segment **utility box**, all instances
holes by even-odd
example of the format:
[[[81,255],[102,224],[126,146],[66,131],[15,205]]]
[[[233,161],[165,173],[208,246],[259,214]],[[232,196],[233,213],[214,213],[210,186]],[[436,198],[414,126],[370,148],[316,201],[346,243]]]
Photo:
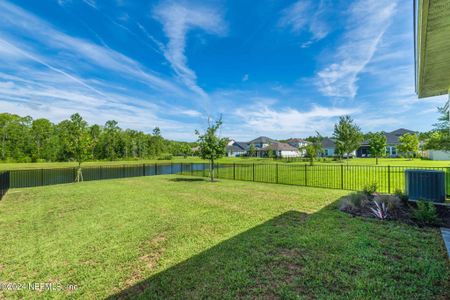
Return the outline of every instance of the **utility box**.
[[[444,171],[430,170],[415,170],[411,169],[405,171],[405,190],[410,200],[422,200],[436,202],[441,203],[445,202],[446,196],[445,173]]]

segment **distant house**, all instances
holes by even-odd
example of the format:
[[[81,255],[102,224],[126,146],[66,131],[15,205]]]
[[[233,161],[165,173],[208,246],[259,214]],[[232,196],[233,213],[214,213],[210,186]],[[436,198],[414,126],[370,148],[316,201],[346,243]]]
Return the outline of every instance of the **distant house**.
[[[227,156],[230,157],[236,157],[245,156],[247,153],[249,147],[247,142],[237,142],[233,140],[231,140],[226,147]]]
[[[407,134],[416,134],[416,132],[408,129],[401,128],[391,132],[385,133],[387,146],[386,149],[386,156],[391,158],[400,156],[400,154],[398,151],[399,139],[402,135]],[[370,157],[370,153],[369,144],[368,140],[364,140],[356,153],[356,157]]]
[[[335,155],[335,151],[336,145],[335,140],[334,140],[330,138],[324,138],[322,141],[322,147],[323,149],[322,156],[327,157],[332,157]]]
[[[295,147],[286,143],[281,143],[273,139],[263,136],[261,136],[248,142],[238,142],[231,140],[226,147],[227,156],[230,157],[248,156],[251,145],[253,145],[257,157],[265,157],[269,156],[269,150],[277,157],[300,157],[300,151]]]
[[[306,150],[304,149],[303,148],[307,146],[309,143],[309,142],[303,139],[299,138],[291,138],[286,141],[289,145],[298,149],[300,154],[300,156],[304,157],[306,154]]]
[[[296,148],[286,143],[276,142],[275,142],[259,150],[258,150],[260,154],[261,157],[265,156],[269,156],[269,155],[270,150],[273,154],[273,155],[279,158],[281,158],[300,157],[301,155],[300,151]]]
[[[256,149],[261,149],[270,145],[271,144],[276,142],[276,141],[270,138],[263,136],[261,136],[247,143],[250,144],[248,145],[253,144]]]

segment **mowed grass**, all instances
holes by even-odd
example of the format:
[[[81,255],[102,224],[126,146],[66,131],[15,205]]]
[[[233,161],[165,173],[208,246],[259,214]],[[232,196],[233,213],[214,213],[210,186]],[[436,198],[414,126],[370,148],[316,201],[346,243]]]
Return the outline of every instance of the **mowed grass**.
[[[0,236],[1,240],[0,281],[24,284],[35,282],[77,286],[76,290],[54,291],[0,291],[0,298],[34,299],[63,298],[96,299],[100,298],[185,299],[214,298],[218,299],[257,298],[273,299],[320,298],[447,299],[450,291],[450,265],[444,246],[437,229],[412,227],[404,224],[352,217],[335,209],[337,199],[346,194],[344,191],[224,180],[214,183],[191,177],[156,176],[89,182],[25,189],[11,190],[0,203]]]
[[[376,184],[378,192],[389,193],[394,193],[397,189],[405,191],[405,171],[410,167],[393,166],[389,168],[385,166],[376,167],[372,166],[341,165],[321,164],[316,164],[312,166],[296,164],[224,164],[215,169],[215,174],[219,178],[272,183],[287,184],[307,186],[361,191],[367,186]],[[192,174],[203,176],[208,176],[210,171],[194,171]],[[450,190],[450,176],[446,176],[446,182],[447,190]],[[447,173],[447,169],[439,169]],[[419,166],[418,169],[424,168]]]
[[[123,161],[94,161],[82,163],[84,166],[89,167],[95,166],[118,165],[152,164],[157,163],[161,164],[180,163],[208,163],[208,161],[200,159],[199,157],[175,157],[171,160],[161,160],[155,159]],[[382,158],[378,161],[380,166],[403,166],[426,167],[446,167],[450,168],[450,161],[437,161],[416,159],[410,160],[403,158]],[[77,166],[77,162],[41,162],[37,163],[0,163],[0,170],[34,169],[43,169],[73,167]],[[372,158],[356,158],[348,160],[336,161],[328,158],[313,162],[316,165],[363,165],[376,166],[376,161]],[[216,161],[219,163],[227,163],[246,164],[250,163],[261,164],[275,164],[285,162],[282,160],[280,161],[267,158],[232,158],[225,157]],[[302,161],[295,161],[288,164],[299,165],[309,164],[308,162]]]

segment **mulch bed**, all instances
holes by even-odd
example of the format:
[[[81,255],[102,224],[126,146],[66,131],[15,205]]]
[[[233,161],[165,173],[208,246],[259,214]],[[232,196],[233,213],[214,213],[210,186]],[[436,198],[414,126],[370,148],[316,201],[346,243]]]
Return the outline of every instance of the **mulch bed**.
[[[389,211],[387,220],[396,220],[401,221],[408,224],[423,227],[425,224],[418,223],[413,217],[413,211],[417,206],[415,202],[409,201],[402,201],[400,206],[394,211]],[[430,225],[425,226],[442,227],[450,228],[450,205],[436,205],[436,211],[439,219],[437,223]],[[370,206],[365,206],[361,208],[353,208],[349,207],[343,208],[341,210],[354,216],[358,216],[370,218],[377,218],[372,214],[374,213],[370,210]]]

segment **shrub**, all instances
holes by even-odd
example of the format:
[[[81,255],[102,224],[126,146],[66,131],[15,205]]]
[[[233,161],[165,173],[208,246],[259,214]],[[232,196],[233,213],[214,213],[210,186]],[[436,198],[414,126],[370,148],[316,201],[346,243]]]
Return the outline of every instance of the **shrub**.
[[[367,195],[368,196],[370,196],[374,194],[375,193],[376,193],[378,186],[377,188],[377,183],[374,183],[364,186],[363,191],[363,193]]]
[[[172,160],[172,154],[164,154],[160,156],[159,155],[158,160]]]
[[[388,208],[386,204],[384,202],[380,201],[376,200],[378,201],[373,201],[374,205],[374,207],[370,207],[371,210],[373,215],[379,219],[381,220],[385,220],[387,218],[388,214]]]
[[[350,209],[362,208],[363,207],[369,202],[367,195],[363,193],[359,192],[355,192],[350,194],[344,198],[343,199],[340,204],[340,208],[341,210]]]
[[[398,197],[401,201],[406,202],[408,200],[408,196],[400,189],[396,189],[394,193],[394,195]]]
[[[428,201],[422,201],[422,200],[417,202],[417,207],[413,212],[413,216],[416,220],[417,222],[421,224],[432,225],[437,223],[438,219],[436,209],[433,203]]]
[[[374,202],[377,202],[384,203],[388,210],[393,212],[398,210],[401,206],[401,201],[399,197],[394,195],[379,195],[374,198]]]

